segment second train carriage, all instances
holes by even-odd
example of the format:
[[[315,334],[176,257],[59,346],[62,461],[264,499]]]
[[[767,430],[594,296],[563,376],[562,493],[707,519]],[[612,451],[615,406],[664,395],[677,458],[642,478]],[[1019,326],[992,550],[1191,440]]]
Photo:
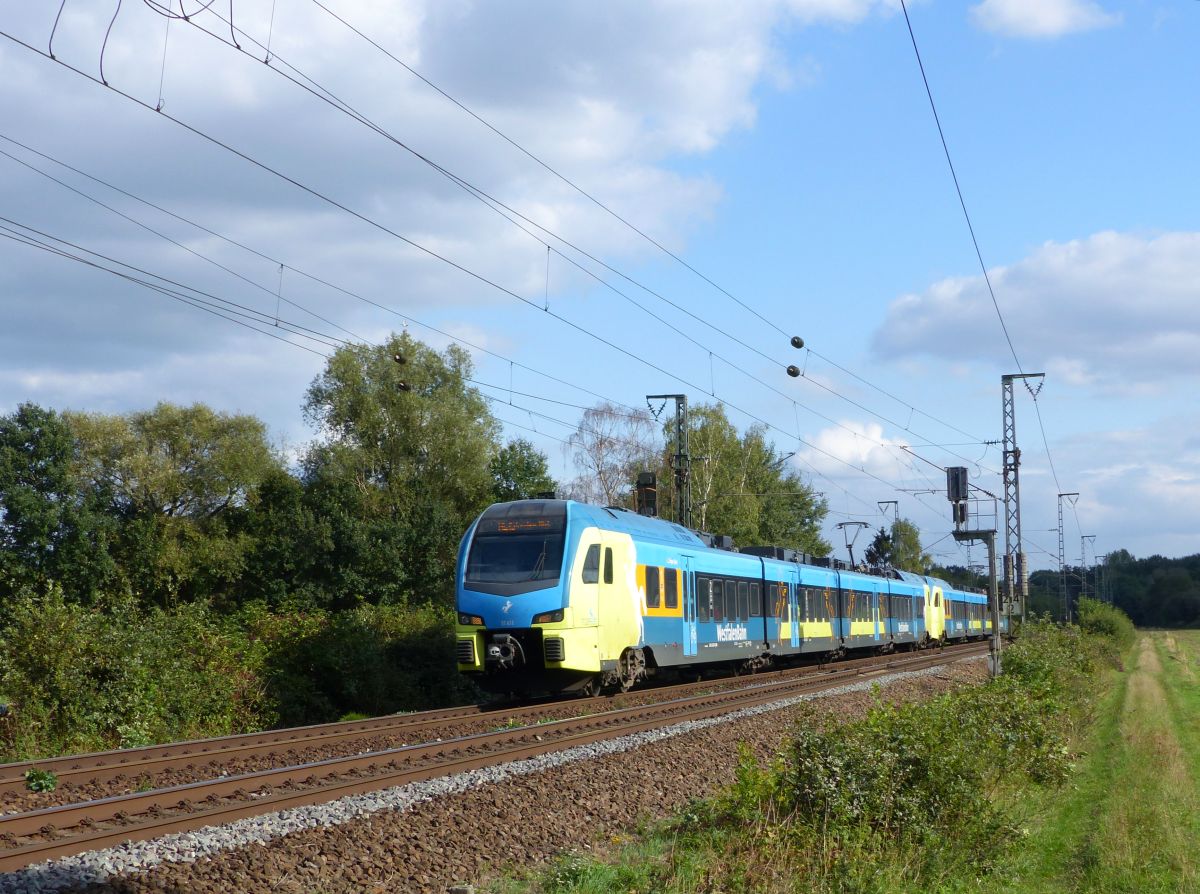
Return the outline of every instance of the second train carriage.
[[[604,686],[626,688],[655,673],[693,673],[718,664],[752,669],[805,654],[837,655],[849,650],[906,648],[985,635],[991,630],[983,594],[955,590],[939,579],[898,571],[883,576],[782,560],[771,556],[711,548],[694,532],[674,523],[619,510],[560,500],[530,500],[492,505],[464,535],[458,559],[456,652],[459,669],[493,692],[597,691]]]

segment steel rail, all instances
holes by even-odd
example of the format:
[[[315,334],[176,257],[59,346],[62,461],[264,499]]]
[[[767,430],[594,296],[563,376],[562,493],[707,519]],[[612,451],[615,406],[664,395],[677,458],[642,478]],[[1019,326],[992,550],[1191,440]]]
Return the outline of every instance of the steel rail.
[[[874,663],[870,668],[844,667],[827,673],[756,685],[738,690],[690,697],[530,726],[269,770],[0,817],[0,839],[16,845],[0,853],[0,871],[12,871],[36,862],[115,844],[213,825],[294,806],[317,804],[345,796],[415,782],[644,731],[668,724],[700,719],[841,685],[844,680],[901,669],[919,669],[986,652],[986,646],[980,645],[942,653],[926,653]],[[68,838],[57,838],[63,829],[83,830]],[[17,839],[41,835],[47,839],[18,844]],[[295,785],[299,790],[277,792],[273,789]]]
[[[482,719],[494,714],[507,720],[538,716],[548,708],[596,704],[573,697],[556,701],[540,701],[533,704],[497,703],[382,716],[363,720],[346,721],[117,750],[0,764],[0,793],[19,794],[26,790],[25,772],[35,769],[54,773],[59,783],[86,784],[123,779],[152,779],[155,773],[178,768],[190,769],[234,758],[273,756],[282,748],[306,749],[383,735],[399,736],[407,732],[462,721]],[[880,658],[874,656],[824,664],[797,666],[755,674],[759,680],[778,676],[828,673],[831,668],[844,669],[871,665]],[[703,690],[738,678],[724,678],[638,690],[626,696]]]
[[[24,773],[33,769],[53,772],[60,781],[107,781],[121,776],[136,777],[183,765],[262,753],[285,746],[312,747],[381,734],[395,734],[443,723],[483,717],[495,710],[479,706],[465,706],[455,708],[283,729],[231,736],[20,762],[0,765],[0,793],[25,790]]]

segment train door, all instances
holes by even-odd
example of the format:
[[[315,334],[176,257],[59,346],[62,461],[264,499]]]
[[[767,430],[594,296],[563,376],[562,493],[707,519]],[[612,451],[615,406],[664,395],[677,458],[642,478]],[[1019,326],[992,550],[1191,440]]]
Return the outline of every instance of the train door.
[[[636,559],[632,538],[627,535],[604,531],[601,538],[601,564],[598,584],[599,654],[602,663],[616,661],[628,648],[640,648],[643,644],[643,621],[640,596],[635,579]]]
[[[697,600],[695,576],[692,570],[691,556],[683,556],[684,598],[683,653],[685,657],[696,656],[698,651],[697,614]]]
[[[943,603],[943,595],[942,588],[936,585],[931,587],[927,582],[924,586],[924,609],[926,632],[929,638],[933,640],[939,640],[945,635],[945,607]]]
[[[790,644],[792,648],[798,649],[801,642],[801,624],[804,618],[801,612],[801,600],[803,596],[797,573],[791,572],[791,579],[788,583],[788,592],[789,596],[788,609],[791,623],[790,628]]]

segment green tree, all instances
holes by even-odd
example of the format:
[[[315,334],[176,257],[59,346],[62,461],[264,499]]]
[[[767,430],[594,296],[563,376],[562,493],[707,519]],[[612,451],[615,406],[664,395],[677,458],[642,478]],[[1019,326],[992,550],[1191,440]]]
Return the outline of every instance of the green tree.
[[[306,418],[320,429],[322,439],[310,447],[303,462],[307,506],[331,524],[332,546],[326,571],[338,605],[451,598],[457,544],[469,523],[491,500],[493,483],[488,460],[498,452],[498,427],[483,397],[467,383],[473,371],[468,353],[454,345],[441,354],[404,333],[376,346],[354,345],[339,348],[308,390],[304,410]]]
[[[915,573],[925,573],[932,565],[932,558],[922,550],[919,528],[913,523],[905,519],[897,519],[893,524],[891,530],[892,553],[891,560],[894,567]]]
[[[162,402],[153,409],[121,415],[65,414],[76,440],[77,471],[86,488],[120,527],[112,549],[131,588],[145,599],[160,604],[200,598],[236,599],[236,584],[244,569],[249,540],[239,529],[252,495],[267,477],[282,470],[282,462],[269,445],[265,424],[253,416],[217,412],[200,403],[186,408]]]
[[[865,560],[868,565],[879,567],[891,567],[893,559],[893,545],[891,535],[881,526],[865,554]]]
[[[499,502],[533,498],[540,493],[557,491],[557,485],[548,470],[547,457],[526,440],[518,438],[499,450],[489,463],[489,470],[493,480],[492,497]]]
[[[774,545],[796,549],[815,555],[827,555],[831,547],[820,535],[820,526],[828,510],[823,497],[812,489],[797,473],[786,468],[787,456],[781,456],[766,439],[764,426],[754,425],[743,434],[729,421],[721,404],[695,406],[689,410],[689,449],[692,456],[693,525],[704,531],[731,535],[737,543],[745,545]],[[665,444],[659,457],[659,512],[665,517],[674,518],[674,479],[669,462],[675,451],[673,422],[664,426]]]
[[[246,600],[261,600],[273,608],[312,609],[328,604],[330,587],[326,572],[334,546],[332,521],[317,511],[300,481],[285,470],[279,469],[269,474],[249,497],[240,531],[248,538],[245,568],[238,588]]]
[[[26,403],[11,415],[0,417],[0,593],[11,594],[22,585],[35,585],[40,589],[51,580],[60,582],[72,597],[89,601],[114,579],[116,569],[107,549],[113,528],[97,509],[95,495],[85,486],[77,472],[75,439],[67,419],[54,411]]]
[[[913,523],[904,519],[897,519],[891,526],[890,532],[881,527],[867,550],[865,558],[869,565],[894,568],[920,574],[928,573],[933,565],[931,557],[921,549],[919,528]]]

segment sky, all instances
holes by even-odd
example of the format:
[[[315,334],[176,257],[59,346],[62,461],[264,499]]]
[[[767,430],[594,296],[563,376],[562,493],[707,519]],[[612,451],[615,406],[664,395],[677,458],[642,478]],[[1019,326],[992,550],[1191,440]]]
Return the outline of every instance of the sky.
[[[721,400],[738,427],[764,423],[778,451],[830,504],[825,535],[844,557],[843,521],[882,525],[894,499],[939,563],[983,563],[984,551],[954,544],[942,466],[965,465],[976,486],[1001,494],[1001,375],[1044,372],[1040,392],[1015,388],[1024,541],[1031,569],[1058,567],[1058,493],[1079,492],[1063,509],[1067,562],[1125,549],[1138,556],[1200,552],[1200,179],[1197,174],[1200,3],[1098,0],[991,0],[962,4],[913,0],[910,21],[991,288],[984,279],[898,0],[794,0],[574,3],[359,0],[69,0],[0,8],[0,413],[24,403],[118,414],[168,401],[259,415],[279,447],[294,456],[316,436],[301,416],[304,392],[339,339],[377,343],[401,329],[437,347],[466,344],[508,438],[525,437],[546,453],[559,480],[573,476],[566,440],[586,407],[604,399],[640,409],[649,394],[686,393],[693,405]],[[256,331],[141,285],[150,273],[229,313],[254,314]]]

